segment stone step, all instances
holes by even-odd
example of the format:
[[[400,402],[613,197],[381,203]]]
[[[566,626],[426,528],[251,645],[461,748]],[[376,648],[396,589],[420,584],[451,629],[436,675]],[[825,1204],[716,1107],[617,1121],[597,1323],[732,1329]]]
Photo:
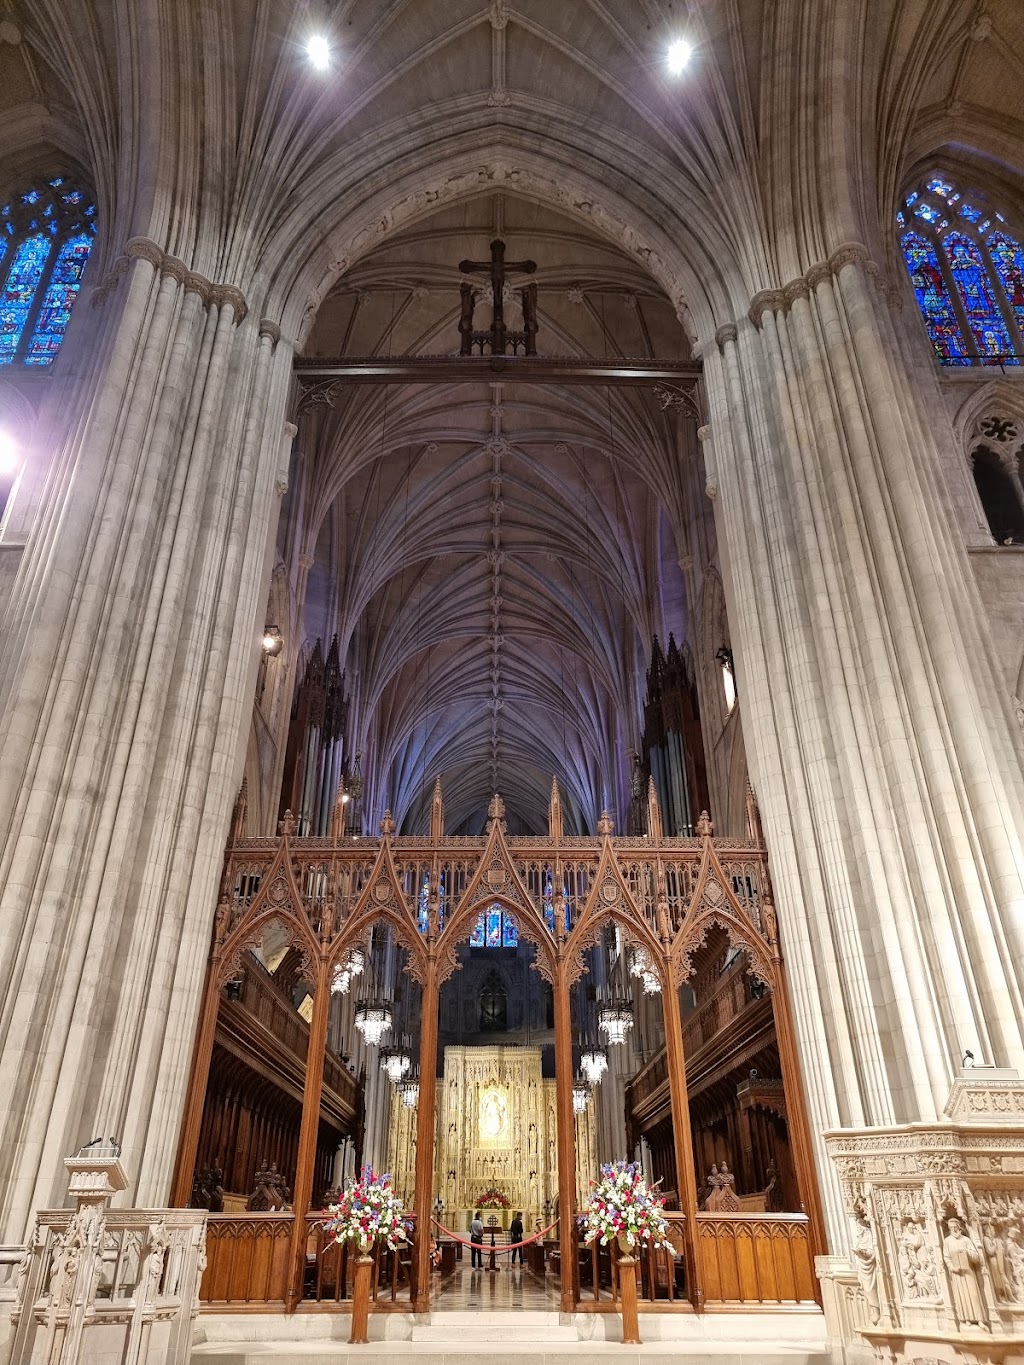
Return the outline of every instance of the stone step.
[[[307,1365],[311,1362],[332,1360],[347,1365],[365,1362],[369,1365],[401,1365],[408,1361],[420,1365],[441,1365],[481,1358],[481,1341],[435,1344],[420,1342],[377,1342],[351,1347],[347,1343],[319,1341],[291,1342],[282,1340],[270,1342],[221,1343],[193,1347],[192,1361],[208,1361],[212,1365]],[[749,1343],[704,1343],[696,1350],[679,1340],[648,1343],[638,1347],[609,1342],[553,1343],[543,1350],[543,1365],[556,1365],[560,1358],[575,1365],[597,1358],[607,1360],[610,1365],[640,1365],[654,1357],[677,1364],[682,1357],[688,1365],[830,1365],[831,1357],[824,1351],[768,1349]],[[523,1365],[524,1360],[538,1358],[537,1345],[499,1343],[485,1347],[487,1365]]]

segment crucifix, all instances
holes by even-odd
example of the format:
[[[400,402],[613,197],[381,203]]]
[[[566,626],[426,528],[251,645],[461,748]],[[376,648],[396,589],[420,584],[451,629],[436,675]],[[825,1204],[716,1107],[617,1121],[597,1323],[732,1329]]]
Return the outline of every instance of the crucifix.
[[[493,303],[493,320],[490,330],[473,331],[475,291],[469,280],[461,283],[461,316],[459,326],[461,338],[461,356],[473,355],[475,346],[482,356],[488,348],[492,356],[504,355],[509,345],[514,356],[522,346],[524,355],[536,355],[537,318],[536,313],[536,283],[530,283],[520,291],[524,324],[523,331],[506,331],[503,313],[503,296],[506,269],[531,274],[537,269],[533,260],[505,263],[505,243],[498,238],[490,244],[491,258],[489,262],[460,261],[459,270],[464,274],[490,274]]]

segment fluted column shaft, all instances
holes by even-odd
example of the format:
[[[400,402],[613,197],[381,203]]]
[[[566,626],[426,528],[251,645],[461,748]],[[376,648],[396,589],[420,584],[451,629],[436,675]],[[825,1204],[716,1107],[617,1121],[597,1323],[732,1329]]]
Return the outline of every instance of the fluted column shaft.
[[[871,283],[863,251],[849,250],[781,292],[758,296],[748,322],[721,329],[705,366],[712,420],[708,466],[744,700],[745,738],[772,859],[813,1129],[936,1119],[966,1048],[995,1064],[1024,1066],[1024,1005],[1021,988],[1021,796],[1010,728],[999,702],[985,620],[939,489],[939,430],[915,389],[883,296]],[[834,1178],[819,1138],[817,1151],[830,1233],[841,1245],[845,1222]]]
[[[97,316],[92,372],[47,482],[46,514],[36,524],[9,607],[0,756],[6,778],[0,800],[0,1084],[8,1096],[2,1146],[17,1156],[2,1172],[0,1237],[20,1238],[34,1208],[63,1200],[62,1156],[98,1134],[120,1138],[132,1184],[125,1198],[158,1205],[167,1198],[224,836],[239,776],[273,532],[290,359],[274,328],[247,320],[242,294],[194,276],[150,242],[136,241]]]

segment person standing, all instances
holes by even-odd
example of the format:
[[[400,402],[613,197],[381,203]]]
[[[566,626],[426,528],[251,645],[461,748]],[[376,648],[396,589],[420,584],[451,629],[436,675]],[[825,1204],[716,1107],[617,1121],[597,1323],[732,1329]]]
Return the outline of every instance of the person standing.
[[[471,1253],[471,1269],[483,1268],[482,1248],[484,1229],[479,1209],[474,1214],[470,1227]]]
[[[516,1210],[509,1229],[509,1240],[513,1244],[522,1242],[524,1235],[524,1226],[521,1212]],[[511,1263],[514,1264],[518,1255],[520,1264],[524,1264],[524,1252],[525,1248],[521,1245],[517,1246],[513,1245],[511,1256]]]

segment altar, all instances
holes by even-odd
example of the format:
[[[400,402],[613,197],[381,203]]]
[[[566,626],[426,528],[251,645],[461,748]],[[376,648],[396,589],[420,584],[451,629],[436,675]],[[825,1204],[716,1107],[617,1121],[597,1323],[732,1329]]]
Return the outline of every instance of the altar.
[[[542,1055],[539,1047],[494,1045],[477,1047],[455,1046],[444,1048],[443,1078],[438,1082],[433,1197],[443,1223],[464,1237],[474,1214],[479,1208],[486,1230],[493,1215],[502,1241],[516,1210],[521,1211],[526,1232],[532,1232],[539,1217],[545,1226],[555,1218],[558,1191],[555,1080],[542,1075]],[[416,1123],[415,1112],[403,1108],[397,1095],[393,1098],[389,1145],[389,1163],[396,1189],[408,1201],[414,1189]],[[595,1173],[595,1118],[592,1102],[576,1119],[578,1199]]]

